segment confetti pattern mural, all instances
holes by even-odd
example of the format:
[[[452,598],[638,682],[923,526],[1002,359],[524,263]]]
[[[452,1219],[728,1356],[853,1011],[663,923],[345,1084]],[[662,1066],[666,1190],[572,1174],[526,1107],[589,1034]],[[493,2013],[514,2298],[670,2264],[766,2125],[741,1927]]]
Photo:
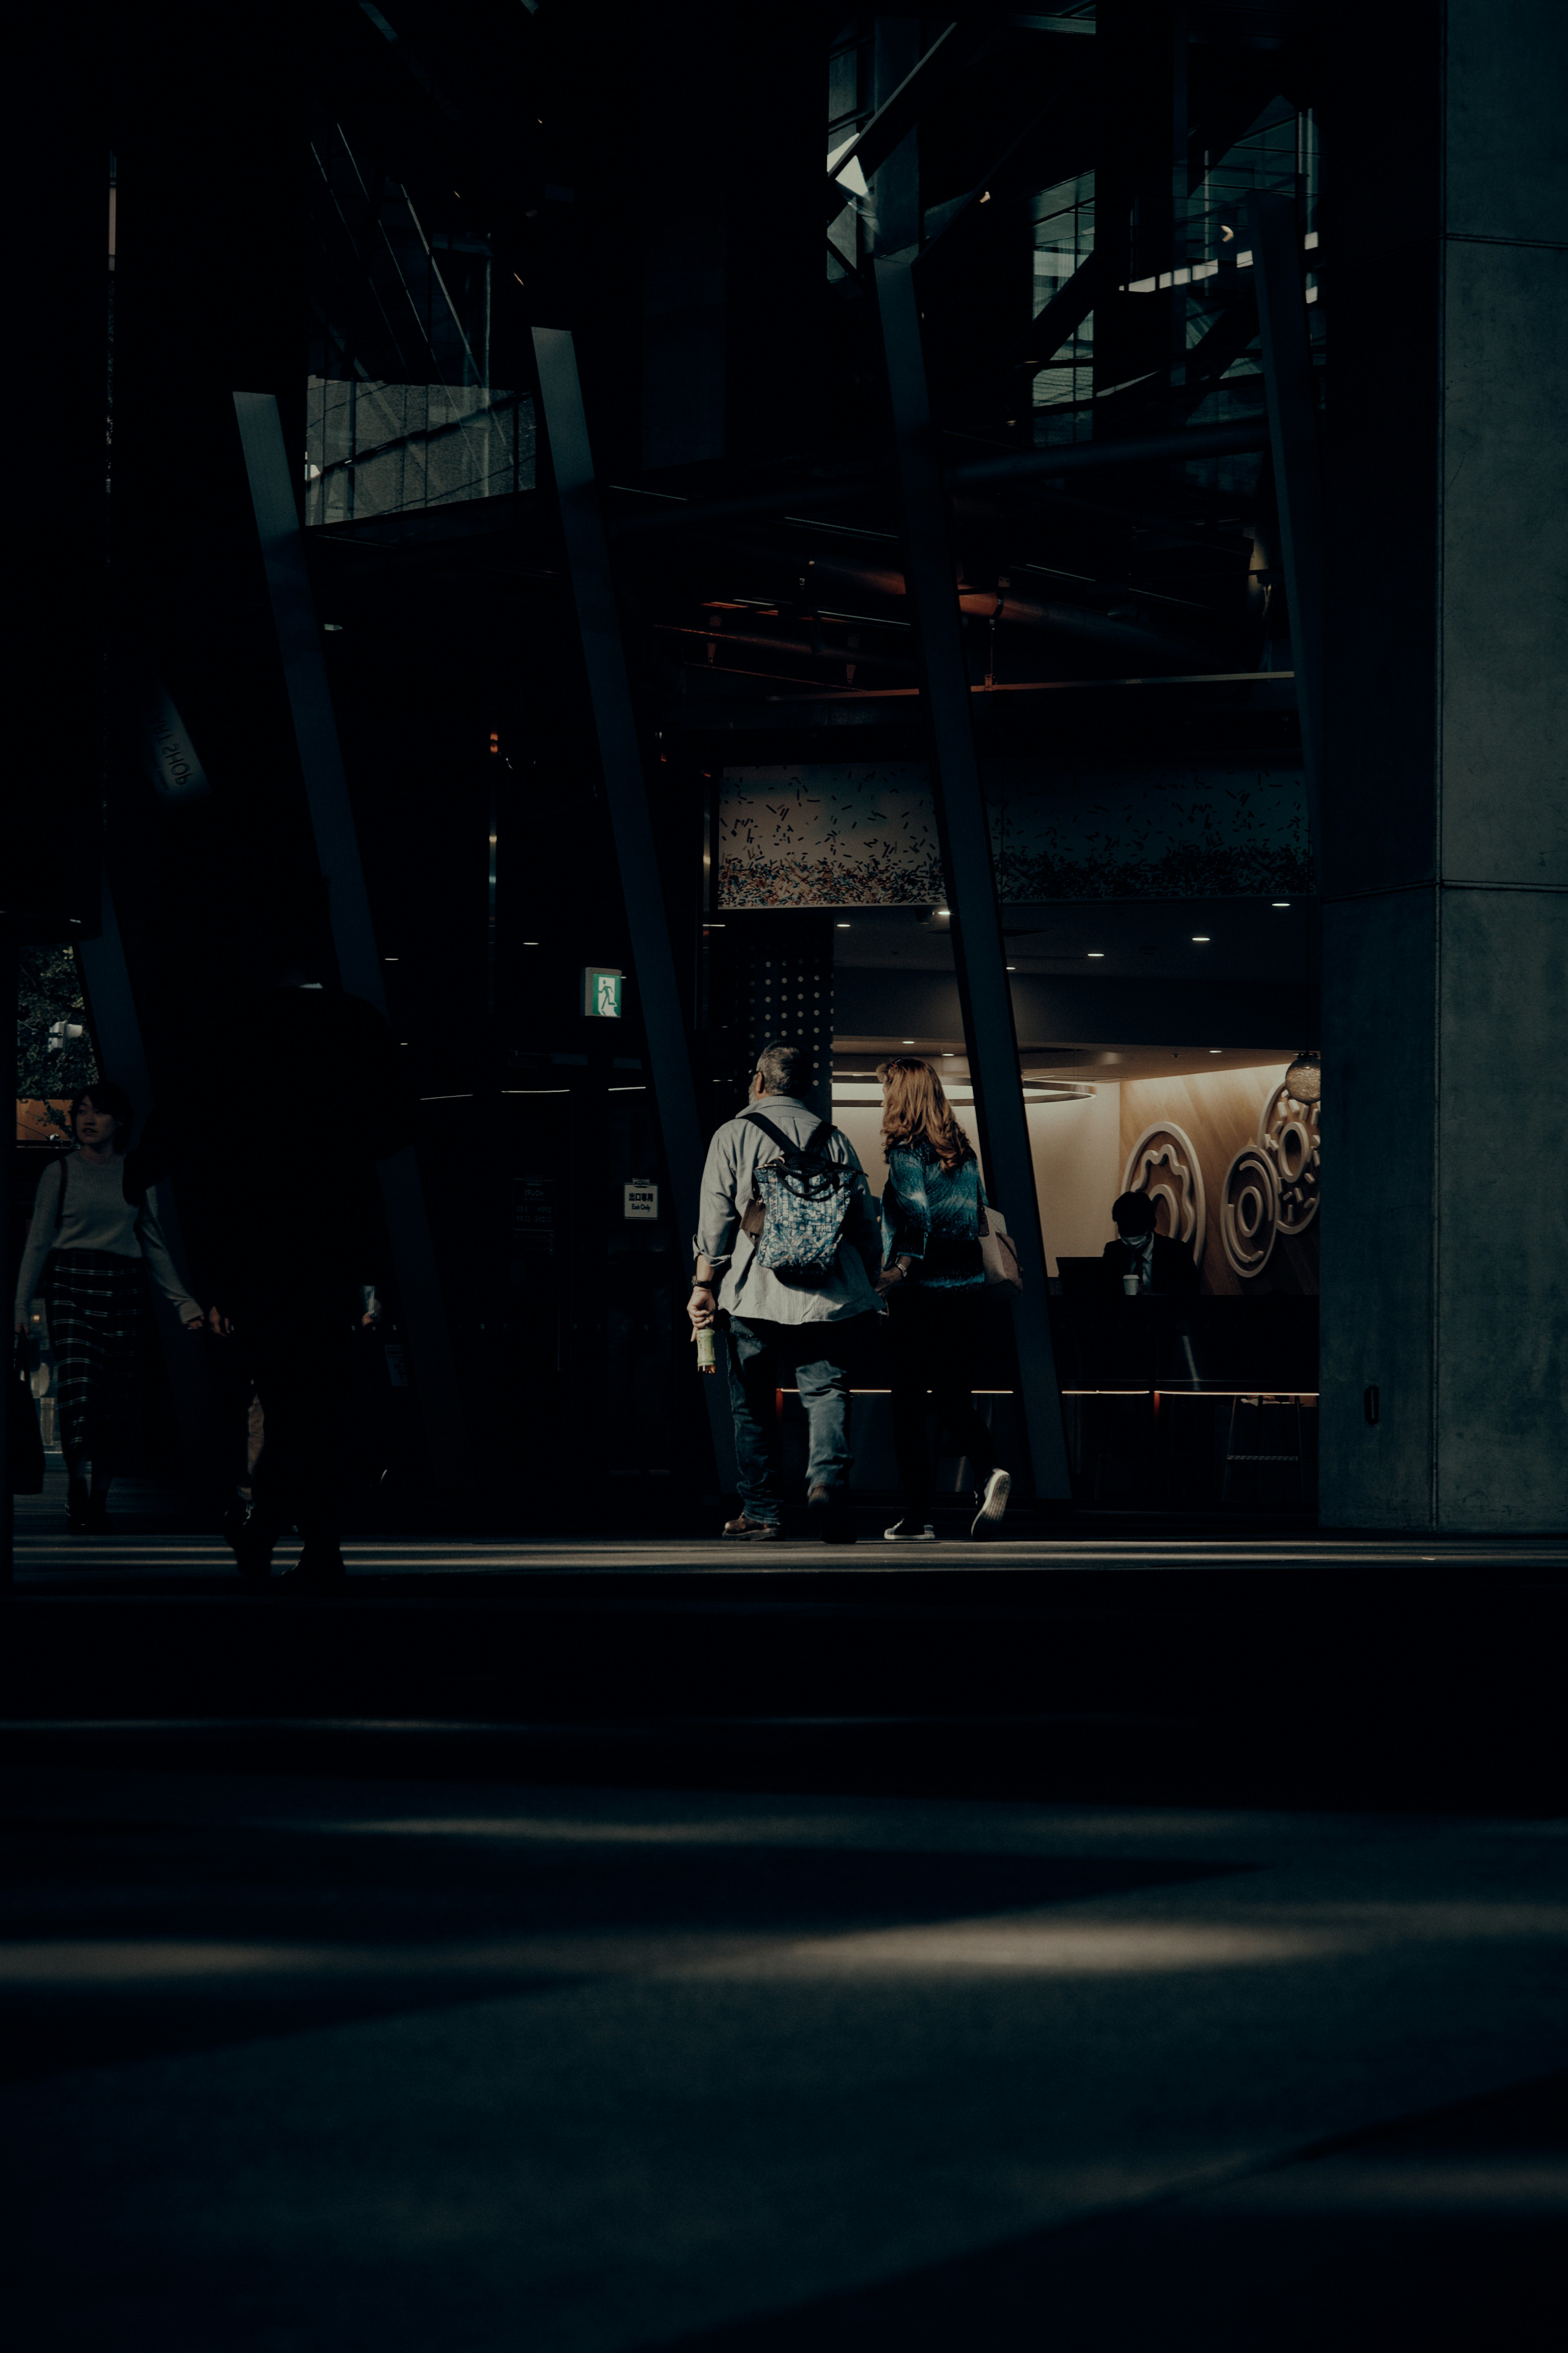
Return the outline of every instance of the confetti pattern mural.
[[[1036,763],[1001,762],[986,778],[1000,896],[1007,903],[1070,900],[1295,895],[1310,888],[1304,794],[1300,771],[1288,767],[1152,772],[1078,765],[1044,775]],[[854,764],[726,769],[720,808],[720,904],[727,909],[932,904],[944,896],[933,811],[922,763]]]
[[[945,896],[926,767],[918,763],[727,768],[721,799],[719,876],[720,905],[728,909],[930,904]]]

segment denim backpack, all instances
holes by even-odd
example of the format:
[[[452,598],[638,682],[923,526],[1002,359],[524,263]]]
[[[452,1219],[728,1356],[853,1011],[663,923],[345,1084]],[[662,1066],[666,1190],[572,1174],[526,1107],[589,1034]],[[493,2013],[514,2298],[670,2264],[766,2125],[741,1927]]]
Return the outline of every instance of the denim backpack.
[[[784,1284],[805,1289],[821,1288],[831,1280],[858,1171],[847,1163],[830,1159],[826,1149],[833,1131],[828,1121],[821,1121],[803,1146],[795,1144],[761,1113],[742,1113],[779,1146],[779,1157],[758,1163],[754,1171],[752,1198],[742,1219],[743,1229],[753,1238],[755,1261]]]

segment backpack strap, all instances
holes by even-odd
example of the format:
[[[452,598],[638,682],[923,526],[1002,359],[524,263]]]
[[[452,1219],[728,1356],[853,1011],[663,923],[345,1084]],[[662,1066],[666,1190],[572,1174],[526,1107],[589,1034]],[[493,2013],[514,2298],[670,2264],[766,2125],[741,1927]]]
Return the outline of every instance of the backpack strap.
[[[826,1158],[834,1132],[831,1121],[820,1120],[805,1143],[797,1145],[763,1113],[750,1111],[739,1114],[763,1131],[786,1153],[797,1152]]]
[[[792,1152],[797,1148],[790,1138],[764,1115],[756,1112],[745,1112],[739,1115],[762,1131],[784,1151]]]

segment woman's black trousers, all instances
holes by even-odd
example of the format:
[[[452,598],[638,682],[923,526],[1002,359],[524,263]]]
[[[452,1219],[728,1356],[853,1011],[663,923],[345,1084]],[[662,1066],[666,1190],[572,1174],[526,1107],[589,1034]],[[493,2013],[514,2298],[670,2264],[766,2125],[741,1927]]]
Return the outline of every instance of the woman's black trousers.
[[[930,1517],[931,1461],[926,1430],[928,1410],[932,1407],[955,1451],[969,1458],[976,1483],[982,1484],[997,1461],[991,1435],[973,1403],[973,1367],[987,1303],[983,1286],[929,1290],[915,1282],[890,1293],[887,1344],[892,1405],[893,1434],[902,1493],[904,1518],[920,1523]]]

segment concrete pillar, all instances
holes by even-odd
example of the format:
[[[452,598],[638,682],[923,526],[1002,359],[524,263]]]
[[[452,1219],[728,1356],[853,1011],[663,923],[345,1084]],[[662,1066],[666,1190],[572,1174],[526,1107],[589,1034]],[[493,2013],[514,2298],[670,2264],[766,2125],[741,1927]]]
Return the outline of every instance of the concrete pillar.
[[[1440,12],[1339,11],[1331,229],[1325,228],[1323,281],[1331,342],[1325,755],[1322,822],[1324,1136],[1321,1515],[1326,1525],[1523,1533],[1568,1527],[1568,1173],[1560,1068],[1568,1026],[1568,152],[1562,134],[1568,17],[1559,0],[1450,0]]]

